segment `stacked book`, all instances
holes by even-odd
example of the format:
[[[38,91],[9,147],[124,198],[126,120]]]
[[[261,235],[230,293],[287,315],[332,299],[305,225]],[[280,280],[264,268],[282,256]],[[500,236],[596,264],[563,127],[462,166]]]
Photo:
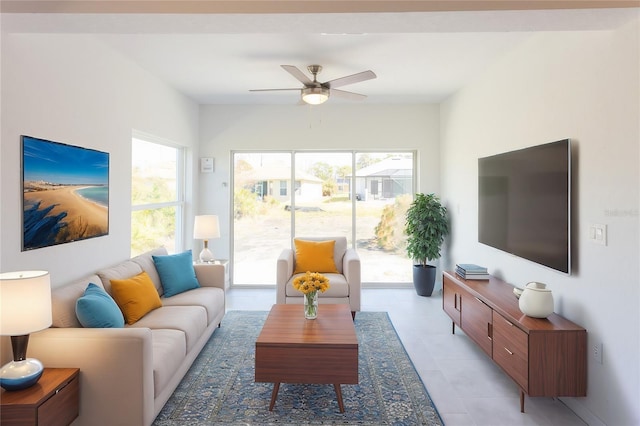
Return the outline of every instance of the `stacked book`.
[[[456,264],[456,268],[455,272],[461,277],[468,280],[488,280],[490,277],[487,268],[473,264]]]

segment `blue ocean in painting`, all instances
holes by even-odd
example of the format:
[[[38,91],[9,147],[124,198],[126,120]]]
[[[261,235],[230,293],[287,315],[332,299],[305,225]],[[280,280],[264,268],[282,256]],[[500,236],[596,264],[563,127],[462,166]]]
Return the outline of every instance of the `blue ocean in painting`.
[[[109,190],[108,186],[96,186],[94,187],[89,187],[76,190],[76,192],[82,197],[86,199],[97,203],[106,207],[108,207]]]

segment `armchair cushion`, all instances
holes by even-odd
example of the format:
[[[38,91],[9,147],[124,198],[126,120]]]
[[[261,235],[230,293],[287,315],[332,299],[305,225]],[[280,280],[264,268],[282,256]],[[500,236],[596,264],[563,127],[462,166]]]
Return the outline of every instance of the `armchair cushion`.
[[[314,241],[294,239],[295,251],[295,269],[294,274],[308,272],[306,271],[325,273],[338,273],[334,258],[334,254],[335,240],[319,241]]]

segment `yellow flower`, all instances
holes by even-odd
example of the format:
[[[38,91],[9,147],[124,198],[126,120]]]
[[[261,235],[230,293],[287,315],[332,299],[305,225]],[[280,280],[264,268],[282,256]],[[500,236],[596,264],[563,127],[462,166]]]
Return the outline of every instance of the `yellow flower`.
[[[295,278],[293,282],[293,287],[298,290],[304,294],[306,294],[317,291],[324,292],[330,287],[329,280],[325,276],[320,273],[316,272],[311,272],[307,271],[304,275],[301,275]]]

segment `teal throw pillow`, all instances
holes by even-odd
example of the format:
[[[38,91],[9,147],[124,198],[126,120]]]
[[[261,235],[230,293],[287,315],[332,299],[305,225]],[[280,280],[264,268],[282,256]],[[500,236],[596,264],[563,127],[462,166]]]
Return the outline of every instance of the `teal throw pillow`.
[[[96,284],[90,283],[81,297],[76,302],[76,316],[83,327],[88,328],[120,328],[124,327],[124,316],[112,297]]]
[[[156,256],[152,256],[159,276],[164,290],[164,297],[170,297],[183,292],[200,287],[199,283],[196,277],[193,263],[192,252],[189,250],[182,253],[172,255]]]

